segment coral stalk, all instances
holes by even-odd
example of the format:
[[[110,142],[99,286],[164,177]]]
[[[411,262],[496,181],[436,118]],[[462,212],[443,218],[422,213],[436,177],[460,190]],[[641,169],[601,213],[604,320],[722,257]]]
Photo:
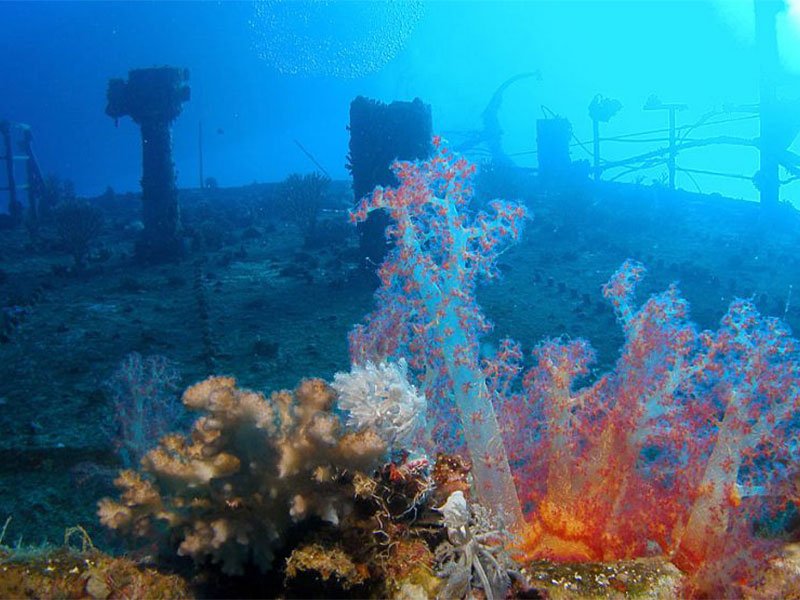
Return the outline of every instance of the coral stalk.
[[[354,222],[364,221],[372,210],[385,209],[393,222],[386,232],[395,246],[378,271],[383,285],[377,294],[378,309],[351,334],[351,352],[354,364],[404,357],[416,371],[434,413],[431,435],[438,440],[458,437],[464,441],[471,456],[476,486],[483,502],[499,511],[510,528],[522,524],[522,515],[491,398],[479,360],[478,335],[489,328],[473,296],[478,278],[496,275],[495,261],[503,244],[519,237],[521,225],[527,214],[524,207],[496,201],[491,204],[492,214],[469,215],[466,209],[471,194],[470,181],[475,169],[465,159],[454,157],[439,138],[434,138],[435,155],[427,162],[396,162],[393,168],[401,184],[393,189],[378,188],[351,214]],[[452,413],[457,413],[462,429],[454,436]]]

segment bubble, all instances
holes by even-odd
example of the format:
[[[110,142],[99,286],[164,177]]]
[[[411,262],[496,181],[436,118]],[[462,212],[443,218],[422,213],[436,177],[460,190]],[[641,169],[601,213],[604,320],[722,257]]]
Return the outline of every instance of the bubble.
[[[339,0],[257,0],[253,5],[253,14],[250,25],[254,35],[253,45],[258,56],[282,74],[313,76],[323,75],[344,79],[353,79],[379,71],[403,49],[423,13],[422,0],[343,1]]]

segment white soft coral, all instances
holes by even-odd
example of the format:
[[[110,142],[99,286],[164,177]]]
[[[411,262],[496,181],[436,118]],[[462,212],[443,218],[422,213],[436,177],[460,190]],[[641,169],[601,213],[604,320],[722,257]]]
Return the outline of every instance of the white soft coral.
[[[398,449],[409,446],[415,434],[425,424],[426,400],[407,379],[407,363],[402,359],[396,363],[381,362],[377,365],[368,361],[364,366],[354,365],[349,373],[336,373],[332,386],[338,394],[338,407],[348,412],[348,425],[356,429],[370,428],[376,431],[391,448]]]

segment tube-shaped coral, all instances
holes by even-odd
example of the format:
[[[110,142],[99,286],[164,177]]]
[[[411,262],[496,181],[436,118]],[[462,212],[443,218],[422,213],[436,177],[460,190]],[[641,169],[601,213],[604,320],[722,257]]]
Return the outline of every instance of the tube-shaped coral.
[[[430,425],[437,440],[452,439],[452,412],[460,417],[462,437],[472,458],[476,486],[483,502],[501,512],[510,528],[521,524],[521,512],[494,409],[479,360],[478,337],[489,328],[474,298],[477,279],[496,275],[495,261],[505,244],[518,238],[527,213],[524,207],[498,201],[491,203],[492,213],[469,214],[467,207],[471,194],[470,181],[475,168],[462,158],[456,158],[438,138],[434,138],[435,155],[426,162],[396,162],[393,168],[401,184],[393,189],[377,188],[351,215],[354,222],[364,221],[372,210],[386,209],[394,223],[386,230],[395,245],[378,271],[383,285],[376,295],[378,309],[351,334],[351,355],[355,364],[405,356],[416,371],[433,413]]]

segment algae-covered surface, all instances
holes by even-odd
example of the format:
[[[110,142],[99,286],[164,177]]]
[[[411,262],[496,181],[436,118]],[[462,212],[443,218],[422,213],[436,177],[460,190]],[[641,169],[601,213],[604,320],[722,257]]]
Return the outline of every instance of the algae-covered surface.
[[[207,578],[159,570],[128,558],[112,557],[94,548],[82,549],[65,546],[22,551],[0,548],[0,598],[51,598],[103,600],[107,598],[127,598],[134,600],[153,598],[192,598],[217,597],[225,584],[218,581],[210,585]],[[638,600],[665,600],[681,597],[682,573],[665,559],[651,558],[629,561],[558,564],[540,561],[527,565],[522,571],[528,584],[512,589],[512,595],[524,598],[546,598],[569,600],[613,599]],[[386,588],[352,588],[350,572],[327,560],[319,564],[292,567],[318,570],[316,574],[281,592],[286,597],[332,597],[384,597]],[[758,584],[743,590],[745,598],[800,598],[800,563],[796,546],[788,545],[783,556],[772,561]],[[391,588],[391,596],[396,598],[421,597],[438,589],[425,584],[427,580],[412,573],[399,588]],[[279,591],[273,585],[251,574],[248,590],[257,597],[270,597],[266,590]],[[348,560],[344,557],[340,562],[350,567]],[[240,594],[245,588],[235,587]]]
[[[160,573],[156,569],[141,566],[128,559],[111,557],[97,550],[77,551],[68,547],[40,551],[17,553],[0,549],[0,598],[82,599],[103,600],[110,598],[122,598],[139,599],[151,598],[170,599],[186,599],[194,596],[187,582],[177,575]]]
[[[661,599],[665,600],[679,596],[682,576],[679,570],[665,559],[643,559],[634,561],[621,561],[609,563],[580,563],[558,564],[542,561],[530,564],[524,571],[532,586],[550,598],[556,599],[585,598],[614,598]]]

